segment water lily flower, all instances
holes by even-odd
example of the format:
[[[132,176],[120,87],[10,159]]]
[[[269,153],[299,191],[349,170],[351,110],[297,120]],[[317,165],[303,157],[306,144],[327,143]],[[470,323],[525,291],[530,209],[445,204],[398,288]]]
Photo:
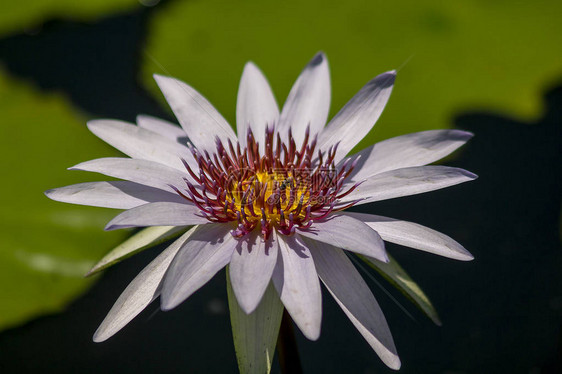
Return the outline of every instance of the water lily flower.
[[[475,175],[462,169],[444,166],[425,166],[448,155],[469,140],[473,134],[456,130],[437,130],[414,133],[385,140],[348,157],[349,153],[372,128],[388,101],[395,81],[396,71],[385,72],[370,81],[327,123],[331,94],[328,62],[320,52],[306,66],[293,86],[281,112],[266,78],[251,61],[245,66],[239,87],[236,113],[237,133],[208,101],[190,86],[174,78],[158,75],[153,76],[182,127],[148,116],[139,116],[136,124],[113,120],[95,120],[87,123],[91,132],[129,157],[95,159],[70,168],[99,173],[123,180],[79,184],[46,191],[47,197],[57,201],[125,210],[108,223],[106,230],[136,227],[155,227],[158,235],[178,227],[186,231],[146,267],[123,292],[94,335],[95,342],[104,341],[121,329],[159,296],[162,310],[170,310],[187,299],[224,267],[228,269],[231,314],[237,318],[235,336],[237,347],[262,338],[274,346],[281,314],[284,307],[302,333],[312,341],[320,336],[322,312],[321,282],[383,362],[391,368],[399,369],[400,361],[387,322],[371,291],[345,252],[358,254],[368,261],[383,263],[390,261],[383,245],[386,241],[458,260],[472,260],[472,255],[450,237],[418,224],[380,216],[344,211],[352,206],[432,191],[476,179]]]

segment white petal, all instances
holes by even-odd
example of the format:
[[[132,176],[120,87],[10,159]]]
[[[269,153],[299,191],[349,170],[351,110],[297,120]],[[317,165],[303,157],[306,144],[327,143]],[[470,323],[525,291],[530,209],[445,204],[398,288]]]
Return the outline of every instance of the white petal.
[[[376,258],[381,261],[388,262],[388,258],[384,247],[384,243],[378,233],[360,220],[344,215],[333,215],[323,221],[314,222],[310,228],[305,230],[298,230],[297,233],[302,236],[333,245],[339,248]]]
[[[159,134],[167,138],[175,141],[181,144],[186,144],[187,140],[187,135],[183,129],[175,124],[158,118],[146,115],[138,115],[136,119],[138,126]]]
[[[254,230],[245,240],[239,240],[239,245],[233,253],[229,267],[229,271],[232,287],[241,308],[248,314],[252,313],[259,303],[270,281],[275,266],[277,261],[278,245],[277,241],[272,234],[267,243],[263,241],[261,235],[257,235],[257,230]]]
[[[172,185],[182,190],[186,188],[185,178],[193,182],[191,177],[185,170],[184,174],[177,169],[152,161],[127,158],[102,158],[84,162],[70,168],[68,170],[79,170],[100,173],[109,176],[122,179],[175,193],[169,185]]]
[[[96,342],[101,342],[106,340],[112,336],[127,324],[155,299],[160,295],[160,284],[164,274],[172,260],[180,248],[188,239],[194,229],[191,229],[167,248],[136,276],[120,296],[95,333],[93,339]]]
[[[242,148],[246,146],[247,134],[248,128],[251,128],[255,139],[260,143],[260,149],[262,153],[265,148],[265,131],[267,126],[272,127],[276,124],[279,116],[279,111],[278,106],[272,91],[265,77],[258,67],[250,61],[245,66],[242,76],[238,92],[236,113],[238,140]]]
[[[152,202],[159,202],[163,201],[180,203],[185,200],[176,194],[170,193],[162,190],[131,182],[125,181],[112,181],[104,182],[91,182],[72,185],[53,189],[45,191],[46,196],[53,200],[63,202],[75,204],[120,209],[129,209]]]
[[[473,260],[474,258],[464,247],[448,236],[434,230],[412,222],[398,220],[386,217],[360,213],[345,212],[344,214],[362,221],[379,233],[383,240],[405,246],[417,249],[449,258],[465,261]]]
[[[310,340],[317,340],[320,334],[322,313],[322,305],[320,285],[309,249],[298,242],[294,236],[288,236],[278,235],[279,248],[280,254],[272,278],[275,286],[286,309],[303,334]]]
[[[180,170],[185,171],[185,168],[181,160],[183,158],[193,167],[198,170],[197,164],[188,148],[178,143],[146,129],[125,122],[113,120],[95,120],[87,122],[87,125],[91,132],[115,148],[132,158],[143,159],[158,162]]]
[[[314,258],[318,275],[338,304],[354,325],[385,364],[393,369],[399,369],[401,364],[393,340],[391,333],[383,313],[367,285],[344,252],[332,246],[316,242],[318,243],[310,243],[309,247]]]
[[[240,373],[249,374],[269,374],[271,369],[280,325],[283,313],[283,306],[275,289],[271,283],[270,283],[259,305],[252,314],[246,314],[239,305],[236,297],[233,292],[229,276],[227,276],[227,289],[234,344]]]
[[[99,261],[95,264],[89,272],[85,275],[86,277],[97,273],[141,251],[157,245],[175,237],[187,230],[187,227],[175,226],[155,226],[143,229],[133,235],[110,251]]]
[[[463,169],[443,166],[421,166],[416,167],[397,169],[378,174],[370,178],[357,187],[352,193],[341,199],[342,203],[360,199],[357,205],[378,201],[423,193],[444,188],[476,179],[476,175]],[[351,183],[344,187],[344,189],[351,187]]]
[[[350,179],[358,181],[366,179],[372,176],[386,171],[409,167],[421,166],[429,164],[438,160],[450,154],[468,141],[473,135],[472,133],[458,130],[431,130],[399,136],[382,141],[357,153],[352,157],[361,156],[354,170],[350,175]]]
[[[151,203],[127,210],[118,215],[107,224],[104,230],[112,230],[133,227],[156,226],[185,226],[212,223],[208,220],[200,216],[200,209],[194,205],[187,202],[183,203],[161,202]]]
[[[235,143],[237,140],[233,130],[227,122],[220,114],[204,97],[191,87],[183,82],[176,79],[155,74],[154,78],[179,122],[187,134],[193,145],[201,151],[215,152],[216,148],[216,140],[217,136],[224,144],[228,139]]]
[[[311,137],[317,135],[324,127],[328,118],[331,95],[330,77],[328,63],[325,55],[320,52],[311,60],[301,73],[291,90],[281,112],[278,129],[282,138],[286,136],[290,127],[298,148],[304,139],[307,126],[310,126]]]
[[[163,284],[161,306],[162,310],[169,310],[174,308],[185,300],[206,283],[219,271],[228,264],[237,243],[230,233],[232,227],[227,224],[214,224],[210,225],[198,226],[188,242],[182,247],[172,262],[165,275]]]
[[[346,154],[352,150],[371,129],[380,116],[390,96],[395,79],[396,71],[389,71],[376,77],[366,84],[338,113],[330,122],[320,135],[318,143],[319,149],[325,149],[339,142],[338,151],[336,158],[336,162],[344,158]]]

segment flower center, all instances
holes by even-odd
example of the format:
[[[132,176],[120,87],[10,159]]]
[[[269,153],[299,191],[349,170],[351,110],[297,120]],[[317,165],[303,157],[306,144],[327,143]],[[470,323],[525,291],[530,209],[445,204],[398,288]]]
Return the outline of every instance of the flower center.
[[[185,178],[187,188],[171,187],[181,196],[199,207],[203,216],[213,222],[237,222],[237,228],[231,232],[234,237],[242,237],[257,228],[266,239],[274,229],[283,234],[290,235],[297,229],[307,229],[317,220],[323,219],[330,213],[348,208],[356,202],[341,204],[337,202],[356,188],[358,183],[346,189],[341,188],[356,164],[347,159],[337,171],[334,159],[337,148],[337,144],[326,151],[316,150],[316,138],[309,142],[309,129],[299,150],[289,129],[287,142],[283,142],[279,134],[268,129],[265,133],[264,147],[262,149],[250,130],[247,136],[247,146],[242,150],[239,143],[235,147],[229,140],[227,149],[217,137],[216,144],[216,152],[211,156],[206,152],[202,153],[190,146],[191,151],[199,166],[199,175],[195,173],[184,159],[184,164],[195,183]]]

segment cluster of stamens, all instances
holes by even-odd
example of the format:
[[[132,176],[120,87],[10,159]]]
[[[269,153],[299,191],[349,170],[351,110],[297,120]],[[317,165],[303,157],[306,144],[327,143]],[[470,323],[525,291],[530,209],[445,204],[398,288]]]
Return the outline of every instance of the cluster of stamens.
[[[183,160],[186,169],[194,181],[184,178],[186,188],[171,186],[179,195],[197,206],[204,217],[213,222],[237,222],[237,228],[232,231],[232,235],[239,238],[259,227],[264,237],[268,238],[274,228],[282,234],[291,235],[297,229],[307,229],[316,221],[325,218],[328,214],[348,208],[357,202],[338,203],[340,199],[353,191],[358,184],[343,189],[344,182],[357,163],[347,159],[338,171],[334,161],[337,148],[337,144],[326,151],[316,150],[316,136],[311,142],[308,128],[302,145],[299,150],[289,129],[288,142],[283,142],[279,134],[268,128],[265,135],[264,155],[260,154],[260,146],[250,130],[247,135],[247,146],[242,149],[239,143],[235,147],[229,139],[227,149],[219,139],[216,140],[216,151],[212,156],[206,151],[202,153],[190,145],[191,151],[199,167],[198,173],[194,172],[187,162]]]

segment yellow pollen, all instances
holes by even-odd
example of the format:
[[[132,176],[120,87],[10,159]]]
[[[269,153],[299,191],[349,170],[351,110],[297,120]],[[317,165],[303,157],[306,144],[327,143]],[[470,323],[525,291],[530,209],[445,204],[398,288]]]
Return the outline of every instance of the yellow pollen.
[[[226,201],[233,210],[241,213],[249,223],[257,226],[264,216],[267,223],[276,226],[288,224],[289,214],[293,213],[293,218],[304,219],[306,213],[305,208],[310,196],[310,192],[305,180],[297,177],[291,172],[282,171],[278,172],[259,171],[243,178],[241,181],[233,181],[227,193]],[[302,198],[303,204],[299,207]]]

